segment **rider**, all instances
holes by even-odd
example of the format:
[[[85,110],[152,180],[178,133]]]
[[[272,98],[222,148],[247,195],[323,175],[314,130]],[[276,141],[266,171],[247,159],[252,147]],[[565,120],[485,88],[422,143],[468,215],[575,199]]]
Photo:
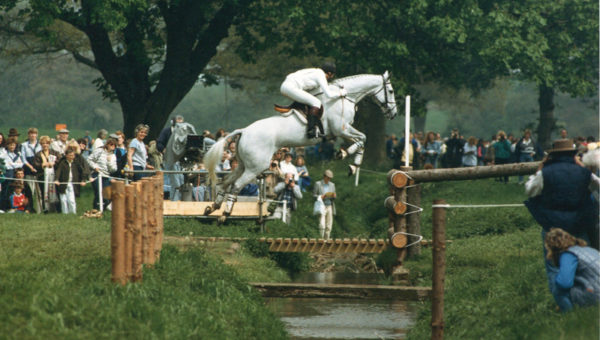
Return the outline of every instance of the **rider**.
[[[309,105],[310,107],[307,117],[308,122],[307,127],[307,138],[318,138],[318,132],[317,125],[320,119],[320,112],[322,105],[321,101],[307,92],[319,88],[324,92],[327,97],[334,97],[343,96],[343,90],[339,95],[334,93],[329,89],[327,81],[333,78],[336,72],[336,67],[334,63],[330,62],[326,62],[319,68],[312,68],[302,69],[288,75],[282,84],[280,89],[282,94],[297,102]]]

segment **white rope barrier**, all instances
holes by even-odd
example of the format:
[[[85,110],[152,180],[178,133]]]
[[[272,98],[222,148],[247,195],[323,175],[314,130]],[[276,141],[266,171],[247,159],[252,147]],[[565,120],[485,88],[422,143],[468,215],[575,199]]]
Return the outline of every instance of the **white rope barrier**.
[[[436,204],[432,205],[432,208],[448,208],[446,209],[453,208],[484,208],[505,207],[522,207],[526,206],[522,203],[518,203],[520,204],[489,204],[469,205],[465,205],[457,204],[459,205],[441,204]]]
[[[14,181],[35,182],[36,183],[45,183],[45,181],[41,180],[36,180],[32,179],[22,178],[6,177],[0,176],[0,179],[2,179]],[[59,186],[61,184],[79,184],[84,183],[86,184],[94,182],[97,179],[93,178],[92,179],[84,181],[80,181],[76,182],[77,181],[65,182],[58,182]],[[57,182],[52,180],[51,184],[56,184]]]

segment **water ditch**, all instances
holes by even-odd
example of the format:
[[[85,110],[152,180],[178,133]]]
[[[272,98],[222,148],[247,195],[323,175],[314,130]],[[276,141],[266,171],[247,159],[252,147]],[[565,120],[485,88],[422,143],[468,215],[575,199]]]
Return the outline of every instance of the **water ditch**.
[[[268,306],[285,324],[292,339],[405,339],[407,331],[414,325],[419,302],[385,299],[343,299],[321,298],[267,298]],[[293,282],[302,283],[343,284],[379,284],[382,278],[381,274],[372,273],[308,272],[295,278]]]

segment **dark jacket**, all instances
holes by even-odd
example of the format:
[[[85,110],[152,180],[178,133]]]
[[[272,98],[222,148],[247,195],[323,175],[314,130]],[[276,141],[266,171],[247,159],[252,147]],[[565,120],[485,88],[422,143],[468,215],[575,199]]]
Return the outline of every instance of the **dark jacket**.
[[[571,156],[564,156],[551,161],[543,166],[542,173],[544,183],[542,193],[525,201],[525,204],[534,218],[547,232],[552,228],[561,228],[572,234],[578,235],[589,232],[598,222],[598,206],[593,203],[589,189],[591,171],[576,164]]]
[[[66,158],[62,157],[55,167],[55,180],[61,182],[61,184],[57,186],[58,193],[63,194],[65,193],[68,184],[62,184],[68,182],[69,178],[69,165]],[[80,187],[79,183],[83,181],[87,177],[83,177],[85,170],[81,162],[77,162],[77,158],[71,163],[71,169],[73,186],[76,196],[78,196]]]
[[[166,127],[162,130],[161,131],[156,141],[156,147],[159,152],[163,152],[167,145],[172,133],[172,128],[173,127],[170,126]]]
[[[44,168],[42,167],[43,161],[42,155],[42,151],[39,151],[34,157],[33,162],[32,164],[37,171],[37,177],[40,181],[44,179]],[[60,154],[55,151],[50,149],[49,152],[50,155],[54,155],[56,157],[55,168],[57,164],[59,159],[61,158]]]

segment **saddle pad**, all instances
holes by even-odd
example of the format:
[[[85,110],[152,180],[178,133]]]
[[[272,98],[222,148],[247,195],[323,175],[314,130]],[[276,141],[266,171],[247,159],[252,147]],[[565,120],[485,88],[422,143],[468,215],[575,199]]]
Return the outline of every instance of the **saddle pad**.
[[[293,115],[294,115],[299,119],[301,123],[306,124],[308,123],[306,118],[302,113],[295,109],[292,109],[287,112],[283,113],[279,113],[282,115],[280,116],[287,117]],[[278,110],[277,112],[279,112]]]

